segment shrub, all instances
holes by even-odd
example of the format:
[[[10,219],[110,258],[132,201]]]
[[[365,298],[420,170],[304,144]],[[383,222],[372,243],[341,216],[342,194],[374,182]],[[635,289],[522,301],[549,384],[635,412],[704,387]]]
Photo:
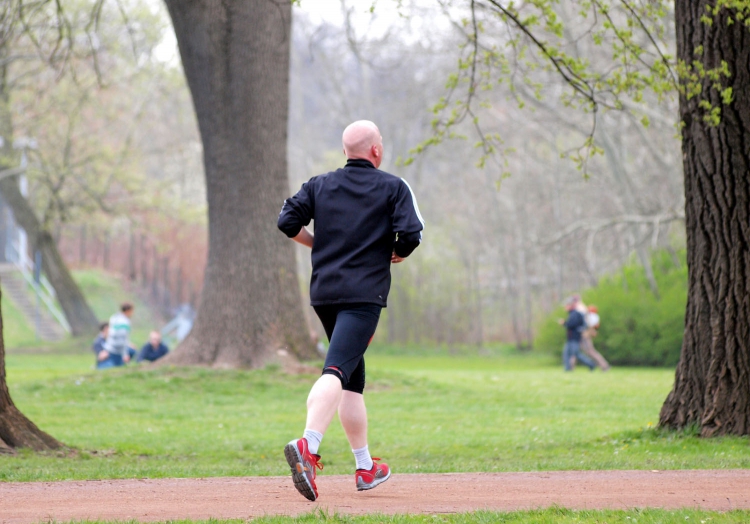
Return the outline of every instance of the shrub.
[[[595,304],[598,308],[601,322],[599,334],[594,340],[595,347],[614,365],[673,366],[678,362],[682,342],[687,294],[687,269],[684,251],[678,254],[677,262],[667,251],[659,251],[652,254],[652,263],[659,291],[659,299],[651,291],[642,266],[636,260],[628,264],[617,274],[602,278],[597,286],[583,291],[582,298],[587,305]],[[537,350],[555,354],[561,353],[565,338],[564,329],[557,324],[557,319],[566,316],[563,308],[559,307],[544,319],[538,326],[535,346]]]

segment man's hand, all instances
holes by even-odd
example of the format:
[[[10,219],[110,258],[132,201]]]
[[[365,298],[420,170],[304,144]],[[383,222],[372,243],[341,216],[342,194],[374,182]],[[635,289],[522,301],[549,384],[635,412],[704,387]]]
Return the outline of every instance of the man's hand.
[[[564,325],[565,321],[564,319],[560,318],[558,320],[558,324],[563,325]]]
[[[391,262],[392,264],[396,264],[401,262],[405,260],[404,258],[398,256],[395,252],[392,252]]]
[[[97,356],[97,360],[100,362],[106,360],[109,356],[109,352],[105,350],[101,350],[98,354]]]
[[[130,357],[128,353],[125,353],[123,356],[123,360],[126,364],[127,363],[130,361]]]

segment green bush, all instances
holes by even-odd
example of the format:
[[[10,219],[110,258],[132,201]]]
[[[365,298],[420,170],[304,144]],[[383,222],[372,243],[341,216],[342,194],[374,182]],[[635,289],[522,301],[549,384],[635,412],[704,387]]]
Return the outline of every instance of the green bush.
[[[636,260],[628,264],[617,274],[603,278],[597,286],[583,291],[582,298],[587,305],[597,305],[601,319],[599,334],[594,340],[595,347],[614,365],[673,366],[678,362],[682,342],[687,294],[687,269],[684,252],[678,253],[679,267],[667,251],[659,251],[652,254],[652,263],[659,292],[659,299],[651,291],[642,266]],[[558,325],[557,319],[566,316],[563,308],[559,307],[544,319],[538,326],[535,346],[537,350],[555,354],[561,352],[565,337],[564,329]]]

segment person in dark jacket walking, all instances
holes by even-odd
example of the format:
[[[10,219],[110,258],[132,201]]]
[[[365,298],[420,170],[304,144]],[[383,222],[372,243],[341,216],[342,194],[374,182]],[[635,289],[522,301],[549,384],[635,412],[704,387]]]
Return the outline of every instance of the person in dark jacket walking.
[[[566,328],[566,342],[563,349],[563,363],[565,371],[572,371],[574,363],[577,359],[593,371],[595,364],[590,358],[581,352],[581,340],[583,331],[586,329],[586,323],[584,315],[576,309],[579,300],[575,297],[570,297],[565,304],[565,308],[568,313],[568,317],[566,320],[560,319],[558,322]]]
[[[383,153],[382,137],[376,125],[368,121],[356,121],[345,129],[342,140],[347,162],[343,168],[312,178],[292,197],[285,201],[278,219],[278,228],[295,241],[311,248],[312,272],[310,287],[311,303],[322,323],[330,343],[321,377],[313,385],[307,400],[307,420],[303,437],[291,441],[284,450],[297,490],[310,501],[317,500],[316,469],[322,469],[318,452],[321,441],[337,410],[356,461],[355,484],[358,490],[370,490],[390,478],[390,468],[378,458],[371,457],[367,443],[367,415],[363,395],[365,384],[364,354],[375,332],[382,307],[386,307],[391,278],[390,265],[404,261],[420,243],[424,226],[415,197],[406,181],[380,170]],[[305,228],[314,219],[314,234]]]

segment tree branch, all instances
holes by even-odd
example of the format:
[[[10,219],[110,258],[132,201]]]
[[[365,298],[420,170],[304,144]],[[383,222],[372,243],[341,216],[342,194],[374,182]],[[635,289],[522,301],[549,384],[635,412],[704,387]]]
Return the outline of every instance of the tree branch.
[[[599,219],[593,218],[576,221],[548,239],[540,241],[539,246],[546,247],[556,244],[561,241],[579,231],[584,231],[599,232],[608,228],[623,224],[652,224],[657,227],[662,224],[677,221],[685,221],[685,215],[683,211],[671,211],[662,214],[654,215],[623,215],[615,217]]]

